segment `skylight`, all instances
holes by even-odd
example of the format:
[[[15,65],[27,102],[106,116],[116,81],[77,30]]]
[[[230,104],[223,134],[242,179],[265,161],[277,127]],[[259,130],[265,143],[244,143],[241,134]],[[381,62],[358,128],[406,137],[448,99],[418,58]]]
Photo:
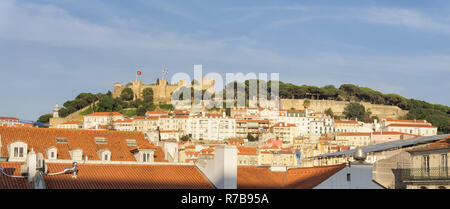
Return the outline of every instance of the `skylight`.
[[[107,142],[106,138],[102,137],[94,137],[95,143],[98,144],[107,144]]]
[[[59,143],[68,143],[66,138],[60,137],[56,137],[56,142]]]
[[[126,139],[126,142],[127,146],[137,146],[138,145],[136,140],[134,139]]]

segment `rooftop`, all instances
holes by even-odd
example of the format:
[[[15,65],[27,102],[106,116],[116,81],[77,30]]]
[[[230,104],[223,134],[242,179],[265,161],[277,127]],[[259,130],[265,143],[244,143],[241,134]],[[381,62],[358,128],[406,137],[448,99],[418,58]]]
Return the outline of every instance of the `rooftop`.
[[[342,163],[341,165],[306,168],[292,168],[287,170],[287,172],[272,172],[266,167],[242,166],[238,166],[237,175],[237,179],[238,189],[279,189],[283,188],[292,189],[311,189],[313,188],[345,167]]]
[[[144,138],[144,134],[142,132],[132,131],[117,131],[95,130],[66,129],[46,128],[26,128],[4,127],[0,127],[1,142],[3,146],[1,148],[2,155],[7,156],[8,152],[7,145],[12,142],[21,141],[26,142],[30,151],[32,148],[37,152],[43,153],[46,158],[45,149],[52,147],[56,147],[58,151],[58,159],[63,160],[71,160],[69,150],[81,148],[84,154],[87,154],[89,160],[100,160],[97,155],[97,151],[103,149],[107,149],[111,151],[111,161],[136,161],[135,156],[129,151],[137,148],[148,149],[157,149],[157,147],[150,143]],[[97,144],[94,139],[94,137],[102,137],[106,139],[107,143],[105,144]],[[137,146],[128,146],[125,139],[135,139],[137,143]],[[58,143],[55,138],[65,138],[68,143]]]

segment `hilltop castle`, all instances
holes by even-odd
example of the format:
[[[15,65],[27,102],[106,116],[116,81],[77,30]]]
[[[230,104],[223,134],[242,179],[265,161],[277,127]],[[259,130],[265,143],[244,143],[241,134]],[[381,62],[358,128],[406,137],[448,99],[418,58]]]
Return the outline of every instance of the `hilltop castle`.
[[[179,82],[175,84],[169,84],[166,79],[158,79],[156,84],[143,84],[141,80],[136,80],[129,84],[125,85],[125,86],[118,82],[114,83],[114,90],[112,94],[114,98],[120,97],[122,91],[126,88],[131,88],[134,93],[133,100],[139,99],[143,99],[143,90],[147,88],[153,88],[153,99],[155,103],[164,102],[170,103],[171,99],[171,94],[175,91],[184,86],[188,88],[193,87],[196,89],[207,90],[214,91],[214,87],[215,83],[214,79],[210,78],[202,78],[201,86],[198,84],[192,85],[185,80],[179,80]]]

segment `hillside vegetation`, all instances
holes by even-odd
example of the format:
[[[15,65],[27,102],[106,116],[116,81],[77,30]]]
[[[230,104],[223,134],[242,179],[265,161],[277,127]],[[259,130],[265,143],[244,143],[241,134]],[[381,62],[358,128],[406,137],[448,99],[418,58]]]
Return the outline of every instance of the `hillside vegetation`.
[[[236,82],[227,84],[222,92],[225,99],[227,90],[237,92],[238,86],[244,89],[247,96],[249,95],[249,83],[254,81],[259,85],[266,85],[270,96],[271,88],[271,82],[279,82],[279,94],[280,98],[291,99],[319,99],[343,101],[349,101],[355,103],[363,101],[375,104],[393,105],[405,110],[409,111],[405,119],[414,120],[426,120],[437,126],[440,133],[450,133],[450,107],[438,104],[433,104],[420,100],[412,99],[408,99],[396,94],[384,94],[366,87],[361,87],[351,84],[342,84],[338,89],[333,85],[328,85],[321,87],[306,85],[298,85],[276,81],[271,81],[267,82],[259,80],[247,80],[242,83]],[[153,92],[151,88],[144,89],[143,96],[144,100],[133,100],[133,91],[129,88],[125,88],[119,98],[113,98],[111,92],[104,94],[81,93],[75,99],[65,102],[59,112],[60,117],[64,117],[91,104],[96,101],[100,101],[95,105],[81,114],[88,114],[94,112],[98,112],[117,111],[129,116],[142,115],[147,111],[155,110],[156,108],[163,109],[173,109],[173,106],[169,104],[153,104]],[[51,116],[47,114],[40,116],[38,121],[46,123]],[[194,93],[194,89],[191,89],[193,98]]]

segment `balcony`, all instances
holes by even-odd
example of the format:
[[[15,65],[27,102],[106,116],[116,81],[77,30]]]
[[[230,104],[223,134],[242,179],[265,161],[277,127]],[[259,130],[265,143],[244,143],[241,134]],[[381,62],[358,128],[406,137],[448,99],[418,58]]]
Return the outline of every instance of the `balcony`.
[[[403,180],[407,180],[411,181],[418,180],[450,180],[450,173],[448,167],[446,168],[441,168],[437,167],[439,168],[428,168],[430,169],[421,168],[401,169],[401,175]]]

